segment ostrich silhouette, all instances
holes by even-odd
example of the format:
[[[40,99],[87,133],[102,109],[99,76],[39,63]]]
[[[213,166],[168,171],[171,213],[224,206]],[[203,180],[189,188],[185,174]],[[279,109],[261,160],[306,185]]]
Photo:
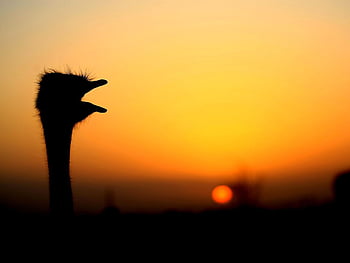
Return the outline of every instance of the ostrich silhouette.
[[[88,102],[81,101],[82,97],[88,92],[97,87],[107,84],[106,80],[102,79],[94,81],[85,74],[76,75],[72,73],[62,73],[53,70],[42,74],[39,83],[39,87],[35,106],[38,111],[42,125],[46,147],[49,177],[50,213],[57,216],[69,216],[74,215],[72,190],[71,186],[69,166],[70,166],[70,150],[73,127],[79,122],[83,120],[93,113],[98,112],[103,113],[107,111],[106,109]]]

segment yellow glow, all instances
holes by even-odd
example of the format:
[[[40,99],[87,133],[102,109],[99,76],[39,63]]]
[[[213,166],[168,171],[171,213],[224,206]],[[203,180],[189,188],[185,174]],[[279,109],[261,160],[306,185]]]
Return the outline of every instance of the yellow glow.
[[[5,32],[0,35],[2,55],[0,69],[2,73],[0,103],[2,135],[0,139],[1,172],[16,171],[31,171],[33,177],[45,174],[45,154],[40,125],[34,109],[37,77],[46,67],[64,71],[66,66],[78,71],[87,69],[97,78],[108,79],[108,85],[90,93],[83,99],[108,108],[106,115],[94,114],[74,131],[72,147],[72,175],[80,178],[90,175],[93,180],[130,177],[141,174],[167,177],[173,179],[190,175],[205,180],[232,176],[242,164],[252,170],[270,172],[293,165],[309,166],[313,157],[329,151],[334,152],[331,160],[337,160],[326,165],[329,170],[337,170],[340,162],[345,163],[348,157],[336,149],[350,143],[350,116],[349,112],[350,84],[350,20],[346,1],[293,1],[265,0],[231,1],[227,0],[199,1],[194,0],[166,1],[145,0],[130,1],[30,1],[20,4],[16,1],[0,4],[2,26]]]

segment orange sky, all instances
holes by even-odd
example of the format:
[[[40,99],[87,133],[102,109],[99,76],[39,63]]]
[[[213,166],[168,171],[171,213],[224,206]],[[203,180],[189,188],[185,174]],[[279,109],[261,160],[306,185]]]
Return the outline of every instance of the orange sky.
[[[107,184],[115,187],[117,203],[124,210],[151,209],[152,205],[163,208],[197,207],[211,205],[210,192],[214,185],[237,180],[234,175],[244,170],[255,176],[263,175],[270,186],[296,181],[294,195],[329,195],[329,183],[334,173],[349,166],[350,126],[349,104],[350,96],[350,3],[345,0],[268,0],[162,1],[158,0],[118,1],[71,1],[16,0],[0,2],[1,27],[0,44],[2,55],[0,69],[2,73],[0,102],[2,135],[0,139],[0,178],[5,189],[2,194],[3,202],[27,205],[16,197],[17,192],[23,192],[19,186],[30,184],[33,190],[46,185],[45,153],[40,124],[34,109],[37,76],[45,69],[52,68],[64,71],[68,65],[73,70],[88,70],[94,77],[108,79],[108,85],[93,92],[84,98],[109,109],[106,115],[93,115],[74,131],[72,148],[72,179],[78,211],[89,210],[89,203],[95,203],[94,210],[103,206],[103,192]],[[32,197],[34,202],[47,203],[47,190],[43,189],[43,199]],[[23,198],[36,192],[29,189]],[[96,196],[89,196],[90,187]],[[305,184],[316,186],[312,190]],[[147,198],[148,206],[141,202]]]

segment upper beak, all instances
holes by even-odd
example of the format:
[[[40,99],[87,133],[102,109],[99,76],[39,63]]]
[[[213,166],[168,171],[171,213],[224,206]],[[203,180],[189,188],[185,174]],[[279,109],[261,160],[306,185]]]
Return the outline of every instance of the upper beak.
[[[87,89],[85,93],[86,93],[92,90],[93,89],[106,84],[108,83],[108,81],[104,79],[102,79],[95,81],[91,81],[88,88]]]

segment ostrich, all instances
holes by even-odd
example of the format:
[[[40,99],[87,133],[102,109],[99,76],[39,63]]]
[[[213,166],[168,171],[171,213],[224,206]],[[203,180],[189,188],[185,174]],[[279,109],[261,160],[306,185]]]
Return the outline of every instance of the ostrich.
[[[105,113],[106,109],[88,102],[81,101],[82,97],[91,90],[97,87],[107,84],[107,80],[101,79],[93,82],[86,74],[77,75],[70,73],[62,73],[52,70],[41,75],[35,106],[38,111],[42,125],[46,148],[49,175],[50,213],[56,216],[71,216],[74,214],[72,193],[69,169],[71,140],[73,128],[76,124],[95,112]]]

